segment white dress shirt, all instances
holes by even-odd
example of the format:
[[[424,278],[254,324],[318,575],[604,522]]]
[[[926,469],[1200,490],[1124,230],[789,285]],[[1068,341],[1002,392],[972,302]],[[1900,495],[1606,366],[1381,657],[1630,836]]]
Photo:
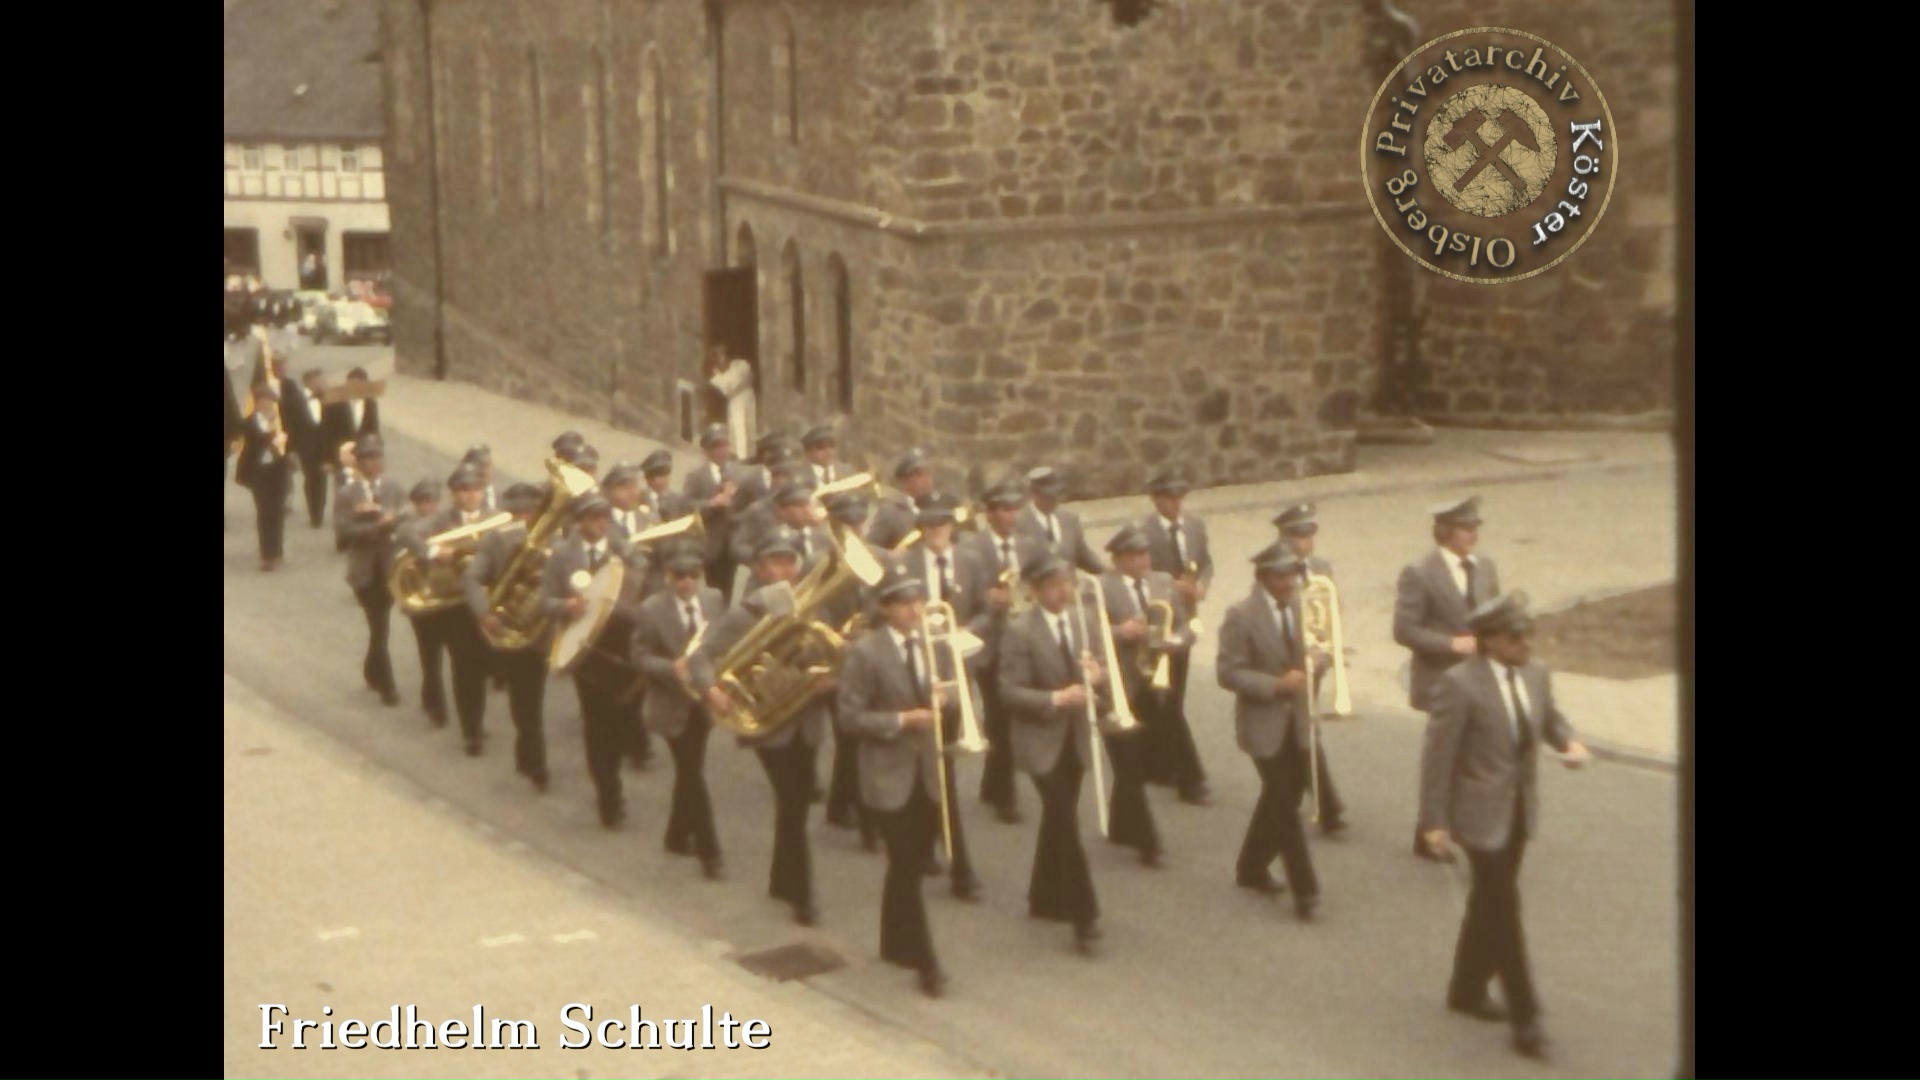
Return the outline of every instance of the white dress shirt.
[[[692,599],[680,600],[676,595],[676,602],[681,619],[685,622],[690,622],[689,638],[698,633],[705,625],[703,614],[700,610],[699,599],[697,593]]]
[[[997,534],[990,534],[992,542],[1001,561],[1001,570],[1012,569],[1017,577],[1020,572],[1020,566],[1018,554],[1018,544],[1013,535],[1002,537]]]
[[[1524,678],[1520,676],[1520,669],[1494,661],[1490,661],[1506,710],[1511,735],[1517,744],[1520,740],[1518,713],[1515,708],[1515,695],[1517,690],[1519,711],[1524,711],[1531,719],[1534,715],[1531,702],[1527,694]],[[1509,672],[1514,677],[1509,682]]]
[[[943,579],[936,561],[937,557],[931,548],[922,548],[923,565],[929,604],[941,602],[946,599]],[[947,566],[947,574],[950,578],[955,572],[955,550],[950,548],[944,553]]]
[[[1294,629],[1291,624],[1291,606],[1283,607],[1269,592],[1266,596],[1267,604],[1275,625],[1280,631],[1283,638],[1291,646],[1294,642]]]
[[[832,474],[834,466],[814,464],[812,466],[817,482],[823,485],[832,482],[833,478]]]
[[[608,552],[608,542],[604,539],[598,542],[585,545],[585,551],[589,567],[604,561]]]
[[[1438,549],[1441,557],[1456,587],[1464,597],[1468,597],[1467,576],[1461,565],[1463,557],[1443,547]],[[1465,561],[1479,569],[1473,555],[1464,556]]]
[[[616,519],[630,536],[640,531],[639,520],[639,512],[635,510],[627,510],[615,509]]]
[[[1148,617],[1148,610],[1140,598],[1144,595],[1151,599],[1150,592],[1146,586],[1144,576],[1136,577],[1122,574],[1122,579],[1126,586],[1126,591],[1139,616],[1144,619]]]
[[[309,417],[314,425],[319,425],[322,420],[322,404],[318,395],[307,391],[303,388],[301,392],[305,401]]]
[[[354,399],[350,403],[354,430],[357,436],[364,421],[365,405],[364,399]]]
[[[1179,519],[1171,519],[1161,516],[1160,520],[1173,542],[1175,559],[1178,564],[1177,573],[1184,573],[1190,556],[1191,547],[1183,532]]]

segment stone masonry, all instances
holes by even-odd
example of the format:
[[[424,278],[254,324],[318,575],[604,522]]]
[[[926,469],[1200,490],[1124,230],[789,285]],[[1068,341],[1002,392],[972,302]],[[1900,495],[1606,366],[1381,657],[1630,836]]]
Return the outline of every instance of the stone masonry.
[[[1353,160],[1389,24],[1373,6],[1313,0],[1183,0],[1154,7],[1134,26],[1097,0],[448,0],[382,0],[390,119],[389,185],[396,241],[396,342],[402,371],[432,371],[435,279],[428,121],[438,118],[441,319],[449,375],[673,438],[675,385],[697,382],[704,340],[702,273],[720,265],[755,267],[762,426],[794,429],[832,418],[851,453],[879,464],[913,443],[934,452],[955,484],[963,462],[995,471],[1049,461],[1070,466],[1082,496],[1134,490],[1153,466],[1177,458],[1205,485],[1351,469],[1356,419],[1374,398],[1388,344],[1381,274],[1399,254],[1371,220]],[[1579,256],[1541,279],[1489,289],[1415,277],[1416,348],[1403,367],[1413,409],[1431,418],[1639,411],[1665,403],[1673,333],[1672,31],[1652,2],[1512,3],[1473,17],[1528,29],[1563,44],[1596,74],[1626,140],[1621,183],[1605,222]],[[1461,0],[1406,1],[1425,39],[1472,24]],[[428,21],[434,89],[428,106]]]

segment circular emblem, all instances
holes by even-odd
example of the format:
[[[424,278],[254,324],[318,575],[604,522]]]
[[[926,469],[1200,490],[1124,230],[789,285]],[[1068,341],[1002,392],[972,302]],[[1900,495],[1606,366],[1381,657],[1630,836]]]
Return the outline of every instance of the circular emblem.
[[[1519,280],[1544,272],[1572,254],[1598,224],[1612,193],[1619,152],[1610,111],[1587,71],[1574,58],[1543,38],[1511,29],[1483,27],[1446,34],[1415,51],[1383,82],[1372,103],[1363,135],[1362,162],[1369,201],[1380,224],[1403,251],[1431,270],[1457,280],[1488,284]]]

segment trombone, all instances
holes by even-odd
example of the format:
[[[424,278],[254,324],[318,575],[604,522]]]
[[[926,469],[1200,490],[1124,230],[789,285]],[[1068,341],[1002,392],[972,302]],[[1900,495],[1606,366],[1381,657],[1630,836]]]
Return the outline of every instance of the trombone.
[[[1096,613],[1104,654],[1103,678],[1111,701],[1111,728],[1114,734],[1129,733],[1140,726],[1132,711],[1123,685],[1119,680],[1119,665],[1105,604],[1104,591],[1098,578],[1084,571],[1076,571],[1075,595],[1072,605],[1075,630],[1082,644],[1082,680],[1090,745],[1090,758],[1100,833],[1104,838],[1110,835],[1109,812],[1096,691],[1091,674],[1083,666],[1094,660],[1086,608],[1090,603]]]
[[[1299,623],[1306,664],[1306,682],[1303,692],[1309,737],[1308,750],[1313,807],[1312,822],[1318,824],[1320,820],[1319,748],[1318,744],[1319,712],[1317,704],[1318,681],[1312,654],[1317,651],[1329,653],[1334,679],[1334,714],[1348,717],[1352,711],[1345,667],[1337,588],[1330,577],[1309,572],[1299,596]]]
[[[929,682],[930,708],[933,715],[937,779],[940,795],[941,825],[946,857],[950,864],[953,858],[952,809],[948,795],[945,729],[943,715],[944,697],[954,694],[959,714],[959,734],[952,748],[956,753],[983,754],[989,746],[980,729],[969,689],[963,649],[958,639],[958,619],[950,603],[939,601],[925,604],[920,619],[923,659]],[[953,676],[945,679],[939,675],[936,646],[945,646],[952,664]]]

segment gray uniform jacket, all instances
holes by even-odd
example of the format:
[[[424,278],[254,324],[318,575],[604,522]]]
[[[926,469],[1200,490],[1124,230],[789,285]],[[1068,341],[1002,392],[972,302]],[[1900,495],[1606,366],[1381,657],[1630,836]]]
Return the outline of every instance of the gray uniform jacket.
[[[970,552],[987,568],[987,587],[996,585],[1005,566],[1000,537],[984,524],[982,528],[961,537],[955,545]],[[985,613],[985,632],[975,631],[985,641],[985,648],[974,665],[984,680],[996,669],[1000,638],[1004,633],[1008,619],[1005,613],[993,613],[982,598],[982,609]],[[1016,531],[1010,538],[1014,563],[1012,567],[1017,572],[1044,556],[1046,552],[1044,541]],[[1024,580],[1016,576],[1010,591],[1011,597],[1017,601],[1026,587]]]
[[[720,490],[721,484],[715,481],[712,462],[703,461],[686,473],[683,482],[683,496],[706,517],[706,536],[709,562],[727,550],[735,509],[724,507],[715,509],[707,508],[705,504]],[[742,505],[738,489],[746,478],[736,462],[729,461],[722,468],[722,478],[735,480],[736,486],[734,508]]]
[[[376,501],[384,512],[398,514],[409,507],[406,490],[389,475],[373,482],[359,475],[352,483],[343,486],[336,497],[333,513],[337,544],[348,554],[346,578],[348,584],[357,591],[386,578],[392,563],[395,522],[383,525],[374,520],[355,520],[354,507],[361,502]]]
[[[1508,844],[1516,796],[1523,799],[1526,836],[1534,836],[1536,828],[1538,744],[1543,741],[1563,753],[1576,734],[1554,703],[1548,669],[1535,662],[1519,668],[1519,679],[1527,697],[1528,724],[1534,735],[1527,754],[1521,757],[1502,685],[1506,669],[1479,655],[1442,673],[1434,684],[1421,768],[1420,809],[1421,830],[1448,828],[1463,846],[1477,851],[1498,851]]]
[[[1184,561],[1176,560],[1171,533],[1157,511],[1148,514],[1139,524],[1149,538],[1151,568],[1178,577],[1186,576],[1188,563],[1199,563],[1198,580],[1203,590],[1209,586],[1214,573],[1205,521],[1196,514],[1183,513],[1180,520]]]
[[[1219,685],[1235,694],[1235,728],[1239,747],[1255,759],[1267,759],[1281,750],[1292,730],[1298,748],[1306,748],[1306,732],[1295,728],[1305,723],[1302,693],[1277,691],[1273,681],[1293,668],[1305,670],[1304,652],[1298,639],[1300,614],[1297,602],[1293,604],[1294,635],[1289,639],[1275,620],[1267,593],[1257,583],[1248,597],[1230,607],[1220,630],[1216,675]]]
[[[935,731],[906,732],[899,723],[899,713],[929,705],[929,696],[916,687],[890,629],[879,625],[861,635],[848,649],[840,677],[836,716],[838,734],[858,739],[857,755],[862,803],[875,811],[896,811],[909,799],[916,784],[937,807],[940,800]],[[943,701],[942,722],[950,732],[959,720],[959,699]],[[978,683],[969,675],[965,684],[977,717],[980,702]],[[955,677],[944,649],[937,656],[942,678]]]
[[[1017,520],[1016,532],[1038,546],[1049,548],[1081,569],[1094,574],[1104,572],[1108,566],[1087,542],[1081,520],[1077,514],[1062,508],[1055,508],[1054,515],[1059,536],[1058,543],[1053,543],[1048,540],[1045,522],[1036,507],[1030,504],[1023,508]]]
[[[570,578],[574,571],[589,569],[589,563],[585,542],[577,534],[555,542],[543,569],[542,594],[542,611],[553,619],[564,619],[564,604],[572,592]],[[634,556],[634,549],[623,540],[609,534],[607,541],[607,557],[622,559],[627,565],[616,606],[628,609],[627,615],[635,614],[632,609],[638,602],[639,586],[644,567]]]
[[[648,597],[640,605],[630,643],[631,663],[646,678],[649,688],[642,701],[642,722],[648,730],[667,739],[676,738],[685,730],[696,709],[705,708],[686,694],[673,670],[673,662],[684,654],[690,638],[681,601],[668,589]],[[702,584],[695,599],[703,624],[709,627],[725,613],[725,604],[718,591]]]
[[[1082,682],[1084,672],[1077,666],[1070,666],[1061,652],[1054,622],[1065,615],[1076,654],[1086,646],[1098,660],[1104,655],[1104,647],[1097,639],[1088,646],[1079,639],[1070,608],[1063,608],[1059,615],[1050,615],[1036,602],[1022,617],[1010,621],[1002,636],[997,675],[1000,700],[1011,712],[1010,730],[1015,764],[1030,775],[1047,775],[1055,766],[1071,732],[1074,751],[1083,767],[1090,763],[1091,743],[1085,720],[1086,706],[1056,707],[1051,704],[1051,692]],[[1096,713],[1106,725],[1112,708],[1104,679],[1095,685]],[[1087,631],[1098,636],[1097,620],[1089,614]]]
[[[766,611],[765,601],[759,595],[761,587],[755,584],[740,602],[714,621],[703,637],[700,647],[689,660],[689,676],[694,685],[703,692],[715,684],[718,664],[729,648],[760,622]],[[821,693],[816,695],[795,717],[769,736],[752,740],[742,737],[739,744],[772,749],[783,748],[791,744],[797,734],[807,745],[817,747],[823,739],[829,723],[829,694]]]
[[[483,619],[489,614],[488,590],[505,570],[527,536],[528,528],[525,522],[515,522],[482,536],[474,557],[468,563],[463,576],[463,580],[468,608],[477,621]]]
[[[1412,650],[1410,673],[1410,704],[1414,709],[1429,709],[1433,686],[1442,674],[1465,658],[1451,649],[1452,638],[1470,633],[1468,620],[1472,607],[1500,596],[1497,570],[1492,560],[1479,554],[1473,555],[1474,577],[1471,602],[1457,587],[1437,548],[1422,559],[1403,568],[1397,582],[1393,627],[1395,642]]]
[[[961,626],[982,637],[988,632],[990,620],[986,594],[994,584],[994,574],[970,551],[957,544],[948,549],[947,577],[953,589],[940,598],[952,606]],[[937,571],[937,565],[928,556],[924,542],[917,542],[900,554],[895,563],[926,586]],[[933,594],[930,586],[928,595],[930,600]]]
[[[1137,618],[1150,625],[1155,623],[1154,613],[1142,610],[1131,578],[1115,570],[1100,576],[1109,622],[1116,626],[1128,619]],[[1166,573],[1149,570],[1143,577],[1148,601],[1166,601],[1172,605],[1175,636],[1168,641],[1176,647],[1165,651],[1185,651],[1192,646],[1188,626],[1190,615],[1174,586],[1172,577]],[[1147,647],[1145,639],[1133,643],[1116,641],[1116,652],[1121,664],[1127,692],[1131,697],[1138,697],[1149,677],[1140,671],[1140,656]]]
[[[913,500],[902,493],[893,490],[873,508],[865,538],[869,545],[878,549],[889,551],[917,527],[918,509]]]

